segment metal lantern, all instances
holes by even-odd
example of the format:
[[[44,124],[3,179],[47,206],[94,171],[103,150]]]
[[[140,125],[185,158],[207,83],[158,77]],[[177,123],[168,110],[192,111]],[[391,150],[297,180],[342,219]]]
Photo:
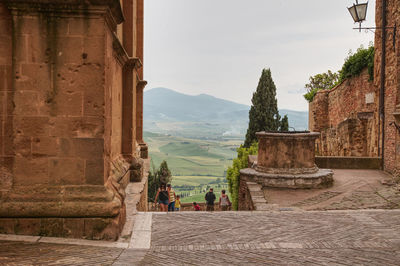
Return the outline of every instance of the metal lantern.
[[[366,19],[366,15],[367,11],[368,2],[359,4],[357,0],[355,5],[354,3],[353,6],[349,7],[348,9],[354,21],[354,22],[358,22],[360,23]]]

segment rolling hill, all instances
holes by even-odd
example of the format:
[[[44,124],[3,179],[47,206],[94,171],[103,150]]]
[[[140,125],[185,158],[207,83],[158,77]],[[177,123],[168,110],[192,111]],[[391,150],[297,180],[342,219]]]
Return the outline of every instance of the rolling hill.
[[[185,137],[203,139],[217,139],[233,137],[238,138],[244,138],[247,129],[248,121],[248,113],[250,106],[245,105],[203,94],[194,96],[184,94],[165,88],[154,88],[144,92],[144,130],[147,131]],[[289,125],[297,130],[305,130],[308,126],[308,113],[282,109],[280,112],[281,116],[288,115],[289,121]]]

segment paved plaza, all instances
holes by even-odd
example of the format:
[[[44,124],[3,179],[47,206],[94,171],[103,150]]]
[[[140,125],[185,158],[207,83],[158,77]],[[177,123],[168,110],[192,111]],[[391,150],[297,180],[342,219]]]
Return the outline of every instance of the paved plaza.
[[[361,209],[396,209],[400,208],[400,184],[384,185],[393,183],[393,178],[385,172],[377,170],[361,170],[339,169],[334,169],[334,182],[332,187],[321,189],[309,189],[287,190],[268,188],[264,188],[265,197],[268,203],[272,205],[278,205],[277,208],[286,207],[295,208],[299,208],[303,210],[338,210]]]
[[[36,237],[24,237],[0,235],[0,265],[230,265],[259,264],[284,265],[400,265],[400,210],[360,210],[358,211],[307,211],[243,212],[216,212],[212,213],[202,212],[160,213],[140,213],[136,215],[132,238],[115,242],[107,242]]]

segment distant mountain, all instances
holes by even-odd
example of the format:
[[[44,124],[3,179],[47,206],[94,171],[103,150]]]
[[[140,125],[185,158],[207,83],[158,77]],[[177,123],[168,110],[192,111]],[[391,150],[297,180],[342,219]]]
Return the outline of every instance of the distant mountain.
[[[184,94],[165,88],[155,88],[144,92],[144,130],[153,132],[162,133],[195,138],[217,138],[230,136],[243,137],[247,129],[249,106],[232,102],[227,100],[221,99],[205,94],[194,96]],[[282,116],[287,114],[289,119],[289,125],[297,130],[305,130],[308,126],[308,113],[289,110],[279,110]]]
[[[202,121],[206,122],[210,121],[219,121],[222,119],[237,119],[232,116],[232,112],[241,115],[242,111],[246,116],[250,106],[235,103],[227,100],[219,99],[210,95],[202,94],[195,96],[188,95],[176,92],[172,90],[164,88],[155,88],[144,92],[144,106],[145,118],[152,120],[189,121]]]

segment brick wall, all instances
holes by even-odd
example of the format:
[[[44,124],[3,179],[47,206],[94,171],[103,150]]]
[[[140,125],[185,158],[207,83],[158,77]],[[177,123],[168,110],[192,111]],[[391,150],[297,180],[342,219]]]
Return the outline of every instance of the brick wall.
[[[331,90],[326,90],[318,92],[313,101],[309,105],[309,128],[311,131],[320,132],[322,136],[316,142],[316,151],[317,155],[326,156],[363,156],[374,157],[378,156],[378,121],[377,117],[378,99],[378,90],[374,83],[369,81],[369,76],[366,68],[358,77],[354,77],[346,80]]]
[[[384,108],[385,117],[383,126],[378,124],[378,103],[381,78],[382,30],[377,30],[375,34],[375,62],[373,87],[365,82],[366,77],[357,78],[346,81],[348,84],[342,84],[330,92],[318,93],[315,100],[310,105],[310,130],[321,131],[321,138],[317,143],[317,151],[319,155],[370,156],[378,156],[378,146],[381,141],[378,136],[380,132],[384,131],[384,169],[391,173],[400,174],[400,134],[393,123],[400,124],[400,109],[400,40],[398,30],[396,33],[395,46],[393,40],[393,30],[389,28],[386,32],[386,41],[385,45],[386,53],[385,68],[384,97],[385,101]],[[386,0],[386,27],[392,27],[400,24],[400,13],[397,9],[400,5],[400,0]],[[382,0],[378,0],[376,4],[376,27],[382,27]],[[373,93],[375,97],[374,103],[368,104],[362,100],[366,92]],[[326,120],[326,93],[329,95],[328,108],[329,118]],[[321,112],[321,118],[317,116]]]
[[[400,125],[400,117],[395,118],[393,114],[400,111],[400,41],[399,32],[397,29],[395,48],[393,45],[393,30],[387,30],[386,37],[386,66],[385,70],[386,74],[385,81],[385,124],[384,129],[385,133],[384,166],[386,171],[399,174],[400,166],[400,135],[394,126],[389,124],[396,121]],[[381,76],[381,57],[382,49],[381,30],[377,30],[375,36],[375,47],[376,51],[375,56],[375,77],[374,81],[376,86],[380,88]],[[399,13],[400,0],[387,0],[386,18],[388,28],[389,27],[393,27],[395,24],[400,25],[400,11]],[[382,6],[382,0],[376,2],[376,27],[382,27],[382,18],[381,14]]]

